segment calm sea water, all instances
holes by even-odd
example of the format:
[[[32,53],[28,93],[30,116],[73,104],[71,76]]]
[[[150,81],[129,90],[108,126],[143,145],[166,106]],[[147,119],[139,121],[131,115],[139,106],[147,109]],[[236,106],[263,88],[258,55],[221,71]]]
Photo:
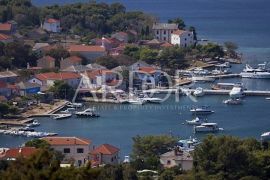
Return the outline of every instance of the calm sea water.
[[[171,134],[185,138],[193,135],[192,128],[182,124],[185,120],[193,118],[188,109],[194,105],[209,105],[216,112],[208,118],[209,122],[216,122],[226,130],[222,133],[244,137],[253,137],[258,138],[262,132],[270,130],[269,112],[270,102],[265,100],[264,97],[246,97],[243,105],[237,106],[228,106],[221,103],[228,96],[207,96],[199,98],[197,103],[193,103],[188,97],[182,96],[179,102],[175,102],[174,96],[171,96],[168,100],[160,105],[154,105],[148,104],[143,106],[103,104],[94,104],[100,111],[101,117],[97,119],[84,119],[72,118],[60,121],[56,121],[49,118],[40,118],[41,126],[36,129],[42,131],[56,132],[61,135],[70,136],[80,136],[92,139],[95,144],[110,143],[115,145],[121,148],[122,157],[130,152],[132,145],[132,137],[137,135],[154,134]],[[270,56],[270,25],[268,22],[270,18],[270,1],[266,0],[161,0],[119,0],[126,5],[128,10],[141,10],[159,17],[161,21],[165,21],[170,18],[178,17],[182,17],[185,21],[187,25],[192,25],[196,27],[200,38],[204,38],[221,43],[225,41],[234,41],[240,46],[240,51],[244,53],[245,61],[252,64],[256,64],[268,60]],[[222,82],[237,82],[242,81],[248,89],[266,90],[270,90],[270,80],[227,79]],[[0,146],[5,146],[9,147],[22,144],[27,138],[6,136],[0,135]],[[46,2],[39,0],[32,0],[37,5],[78,2],[70,0],[66,1],[62,0],[47,0]],[[236,72],[240,72],[244,65],[237,65],[232,68]],[[209,86],[209,84],[200,84],[196,86]],[[110,3],[115,1],[107,0]]]

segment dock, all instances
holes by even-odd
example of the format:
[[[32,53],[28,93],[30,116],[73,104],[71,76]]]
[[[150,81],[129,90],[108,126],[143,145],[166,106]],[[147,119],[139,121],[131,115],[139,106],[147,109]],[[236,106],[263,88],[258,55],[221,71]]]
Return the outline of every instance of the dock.
[[[247,96],[270,96],[270,91],[265,91],[253,90],[255,91],[249,90],[245,90],[244,93]],[[230,91],[231,90],[216,90],[208,89],[204,89],[205,94],[208,95],[229,95]],[[194,92],[196,90],[194,89],[189,89],[190,92]]]
[[[0,125],[16,126],[25,126],[25,125],[30,123],[35,119],[31,118],[27,118],[22,120],[18,119],[4,119],[0,121]]]

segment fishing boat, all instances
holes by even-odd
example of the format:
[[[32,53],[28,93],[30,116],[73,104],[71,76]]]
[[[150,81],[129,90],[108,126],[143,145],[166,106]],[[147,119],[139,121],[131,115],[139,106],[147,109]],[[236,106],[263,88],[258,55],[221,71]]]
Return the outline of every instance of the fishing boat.
[[[189,111],[192,112],[193,114],[200,115],[205,115],[214,113],[214,111],[210,110],[206,107],[202,107],[200,108],[193,108]]]
[[[95,108],[89,108],[82,111],[79,111],[75,113],[78,117],[97,117],[101,116],[94,111],[96,111]]]
[[[246,78],[263,79],[269,79],[270,77],[270,73],[266,68],[267,63],[266,62],[261,64],[260,65],[259,63],[257,68],[254,68],[247,64],[246,65],[242,72],[240,74],[242,78]]]
[[[270,130],[269,132],[265,132],[261,134],[261,141],[269,141],[270,139]]]
[[[208,120],[204,120],[201,118],[197,117],[194,119],[190,120],[186,120],[186,123],[189,125],[200,125],[206,121]]]
[[[194,96],[199,97],[203,96],[205,93],[203,89],[204,88],[199,87],[198,88],[197,87],[193,93]]]
[[[55,114],[57,115],[53,115],[52,118],[56,120],[68,118],[72,116],[72,114]]]
[[[222,129],[224,128],[219,128],[217,124],[218,123],[202,123],[201,125],[197,126],[194,127],[194,131],[195,133],[198,132],[216,132],[224,130]]]
[[[224,104],[233,105],[238,105],[243,103],[242,99],[238,98],[231,98],[223,101]]]

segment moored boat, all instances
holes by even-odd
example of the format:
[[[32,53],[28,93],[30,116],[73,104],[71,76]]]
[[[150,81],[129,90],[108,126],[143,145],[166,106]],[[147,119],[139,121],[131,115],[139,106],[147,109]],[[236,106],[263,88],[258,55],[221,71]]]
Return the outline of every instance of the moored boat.
[[[26,125],[28,127],[36,127],[40,125],[40,123],[36,120],[33,121],[33,122]]]
[[[86,110],[76,112],[75,114],[80,117],[99,117],[100,115],[95,112],[95,108],[87,108],[89,109],[84,109]]]
[[[232,99],[231,97],[230,99],[224,100],[223,103],[225,104],[234,105],[238,105],[243,103],[242,99],[238,98]]]
[[[200,108],[193,108],[189,111],[192,112],[193,114],[200,115],[205,115],[214,113],[214,111],[210,110],[206,107],[202,107]]]
[[[84,105],[81,103],[73,103],[69,102],[66,106],[70,108],[80,108]]]
[[[217,124],[218,123],[202,123],[201,125],[197,126],[194,127],[194,131],[195,133],[198,132],[216,132],[224,130],[222,129],[224,128],[219,128]]]
[[[240,85],[235,85],[232,90],[231,90],[229,94],[231,98],[242,98],[245,94],[244,95],[244,90],[242,86]]]
[[[72,116],[72,114],[55,114],[57,115],[52,115],[52,118],[56,120],[68,118]]]
[[[189,125],[200,125],[205,122],[207,121],[202,119],[202,118],[197,117],[194,119],[190,120],[186,120],[186,123]]]
[[[198,88],[197,87],[193,93],[194,96],[199,97],[203,96],[205,93],[203,89],[204,88],[199,87]]]
[[[269,132],[265,132],[261,134],[261,141],[269,141],[270,139],[270,130]]]
[[[254,68],[247,64],[246,65],[242,72],[240,74],[242,78],[246,78],[263,79],[269,79],[270,77],[270,73],[266,68],[266,64],[268,63],[261,63],[263,64],[258,64],[258,67],[256,68]]]

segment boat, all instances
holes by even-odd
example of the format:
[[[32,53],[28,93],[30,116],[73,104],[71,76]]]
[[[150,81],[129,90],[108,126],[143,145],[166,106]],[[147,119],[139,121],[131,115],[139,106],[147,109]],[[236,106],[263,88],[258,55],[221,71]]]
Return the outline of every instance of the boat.
[[[224,100],[223,103],[225,104],[234,105],[238,105],[243,103],[242,99],[238,98],[229,98],[231,99]]]
[[[270,100],[270,97],[267,97],[264,99],[269,100]]]
[[[35,120],[31,123],[26,125],[26,127],[36,127],[40,125],[40,123],[36,120]]]
[[[57,115],[53,115],[52,118],[55,119],[55,120],[68,118],[72,116],[72,114],[55,114]]]
[[[269,141],[270,139],[270,130],[269,132],[265,132],[261,134],[261,141]]]
[[[197,126],[194,127],[194,131],[195,133],[198,132],[217,132],[223,130],[223,128],[219,128],[217,124],[218,123],[202,123],[201,125]]]
[[[202,120],[201,118],[197,117],[194,119],[190,120],[186,120],[186,123],[189,125],[200,125],[206,121],[208,120]]]
[[[100,115],[95,112],[95,108],[87,108],[89,109],[84,109],[86,110],[76,112],[75,114],[80,117],[99,117]]]
[[[83,104],[81,103],[73,103],[69,102],[66,106],[70,108],[79,108],[83,106]]]
[[[139,99],[130,99],[127,101],[131,104],[136,105],[143,105],[147,102],[145,100],[141,99],[137,98]]]
[[[197,81],[210,82],[214,82],[215,80],[216,79],[212,77],[202,76],[193,76],[191,79],[191,80],[196,82]]]
[[[213,90],[232,90],[234,86],[239,85],[240,86],[241,85],[243,87],[242,83],[218,83],[214,85],[211,87]]]
[[[151,103],[161,103],[162,101],[162,99],[160,98],[152,97],[148,97],[148,96],[144,94],[140,94],[139,96],[139,100],[140,99],[144,101]]]
[[[216,67],[225,68],[230,68],[231,66],[230,62],[224,62],[224,63],[216,65]]]
[[[63,113],[67,114],[70,113],[68,109],[64,110],[59,112]]]
[[[244,90],[242,86],[240,85],[235,85],[231,91],[229,93],[230,97],[233,98],[240,98],[244,96],[245,94],[244,95]]]
[[[261,63],[263,64],[258,64],[258,67],[256,68],[254,68],[247,64],[246,65],[242,72],[240,74],[242,78],[246,78],[263,79],[269,79],[270,77],[270,73],[266,68],[266,64],[268,63]]]
[[[197,87],[193,93],[194,96],[199,97],[203,96],[205,93],[203,89],[204,88],[199,87],[198,88]]]
[[[201,68],[197,68],[193,69],[192,73],[196,75],[208,75],[211,73],[209,71]]]
[[[202,108],[193,108],[189,111],[192,112],[193,114],[200,115],[205,115],[214,113],[214,111],[210,110],[209,109],[205,107],[200,107]]]

